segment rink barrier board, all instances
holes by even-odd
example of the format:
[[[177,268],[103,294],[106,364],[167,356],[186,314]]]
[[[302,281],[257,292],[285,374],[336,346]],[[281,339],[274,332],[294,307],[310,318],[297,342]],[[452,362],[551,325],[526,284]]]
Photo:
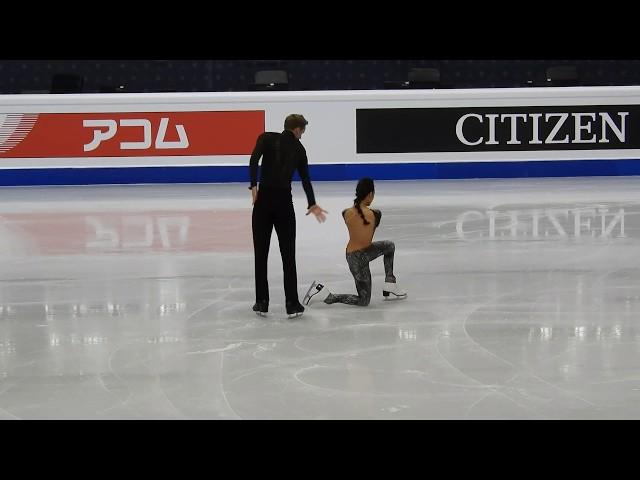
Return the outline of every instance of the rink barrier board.
[[[345,181],[367,176],[382,180],[606,176],[639,175],[640,143],[640,86],[614,87],[595,87],[433,90],[287,92],[219,92],[123,94],[0,95],[0,185],[69,185],[248,182],[249,156],[258,134],[264,131],[281,131],[284,117],[290,113],[303,113],[310,123],[302,140],[309,157],[312,180]]]
[[[495,178],[552,177],[607,176],[629,176],[640,175],[640,159],[619,160],[584,160],[550,161],[417,164],[360,164],[310,165],[310,175],[313,181],[336,181],[357,180],[365,175],[379,180]],[[169,167],[68,168],[30,169],[7,169],[0,171],[0,186],[71,185],[148,184],[191,183],[208,183],[249,182],[248,166],[173,166]],[[294,180],[300,180],[296,173]]]

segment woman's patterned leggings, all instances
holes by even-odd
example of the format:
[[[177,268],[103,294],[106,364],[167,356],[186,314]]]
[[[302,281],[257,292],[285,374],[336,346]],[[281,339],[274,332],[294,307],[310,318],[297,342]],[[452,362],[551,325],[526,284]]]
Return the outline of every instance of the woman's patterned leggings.
[[[372,284],[369,263],[378,257],[384,254],[385,282],[392,283],[397,282],[393,273],[393,265],[395,246],[392,241],[378,241],[373,243],[367,248],[346,254],[346,259],[352,274],[354,278],[358,295],[346,294],[331,294],[325,299],[325,303],[329,304],[336,303],[342,303],[352,305],[365,306],[369,305],[371,297],[371,288]]]

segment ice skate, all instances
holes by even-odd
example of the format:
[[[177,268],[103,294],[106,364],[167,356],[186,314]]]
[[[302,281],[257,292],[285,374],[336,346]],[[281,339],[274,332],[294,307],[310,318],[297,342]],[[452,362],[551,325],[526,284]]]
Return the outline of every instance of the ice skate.
[[[323,301],[327,298],[330,293],[326,287],[322,284],[318,283],[317,281],[313,281],[313,282],[303,299],[303,305],[309,305],[314,302]]]
[[[299,302],[291,303],[293,302],[287,302],[286,305],[286,309],[288,316],[289,320],[290,319],[302,316],[303,313],[305,309],[304,308]]]
[[[253,310],[257,315],[265,317],[267,316],[268,308],[268,302],[266,301],[259,301],[254,304],[253,309]]]
[[[407,292],[402,289],[395,283],[391,283],[385,282],[383,292],[384,300],[394,300],[405,299],[407,296]]]

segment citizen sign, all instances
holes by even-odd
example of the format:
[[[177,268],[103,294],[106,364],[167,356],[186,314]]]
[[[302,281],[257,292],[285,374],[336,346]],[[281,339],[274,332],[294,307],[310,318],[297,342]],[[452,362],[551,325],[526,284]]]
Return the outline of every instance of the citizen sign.
[[[506,129],[506,133],[498,136],[507,140],[502,143],[509,145],[519,145],[524,143],[530,145],[551,144],[573,144],[610,143],[609,139],[613,134],[621,144],[626,142],[626,121],[629,111],[616,112],[615,119],[608,112],[548,113],[523,113],[483,114],[469,113],[460,117],[456,124],[456,136],[461,143],[470,146],[482,144],[489,145],[498,145],[502,142],[497,140],[497,130]],[[474,122],[482,127],[483,135],[465,136],[465,126]]]
[[[357,153],[463,152],[593,150],[640,149],[640,127],[637,121],[640,116],[640,105],[557,105],[551,106],[417,108],[360,109],[356,111],[357,138]]]

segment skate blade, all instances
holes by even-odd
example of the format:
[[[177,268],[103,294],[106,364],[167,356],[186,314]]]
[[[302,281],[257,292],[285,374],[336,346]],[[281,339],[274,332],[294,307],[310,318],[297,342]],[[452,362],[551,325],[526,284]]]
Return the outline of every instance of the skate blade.
[[[308,306],[312,297],[318,293],[317,286],[318,284],[314,281],[306,293],[303,299],[302,304]]]
[[[299,312],[292,314],[288,314],[288,318],[291,319],[298,318],[296,317],[301,317],[303,314],[303,312]]]
[[[392,293],[391,293],[387,296],[383,297],[383,300],[386,301],[391,301],[402,300],[407,298],[407,294],[401,295],[396,295]]]
[[[268,314],[265,312],[253,312],[258,316],[263,317],[267,317]]]
[[[305,297],[302,302],[302,305],[307,306],[309,306],[312,299],[315,295],[315,294],[312,295],[308,297]]]

